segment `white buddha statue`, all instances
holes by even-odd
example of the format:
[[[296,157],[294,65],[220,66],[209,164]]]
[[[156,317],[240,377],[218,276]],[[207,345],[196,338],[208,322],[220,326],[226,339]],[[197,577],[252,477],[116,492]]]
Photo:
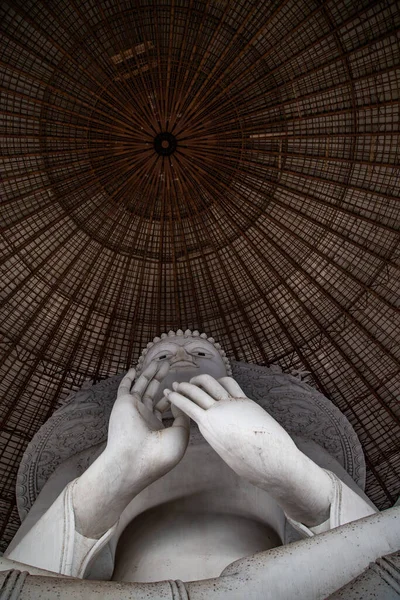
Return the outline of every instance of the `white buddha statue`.
[[[147,582],[171,579],[190,581],[218,577],[227,566],[241,558],[282,545],[285,541],[285,525],[288,520],[303,537],[309,537],[376,512],[372,505],[329,470],[320,467],[298,448],[290,436],[262,407],[246,396],[232,375],[228,359],[218,344],[203,333],[180,330],[154,339],[143,352],[136,369],[130,369],[121,382],[109,422],[107,446],[85,472],[60,490],[59,496],[40,518],[7,553],[8,558],[54,572],[77,577]],[[165,417],[171,409],[173,422],[167,427]],[[199,426],[192,431],[190,444],[190,419]]]

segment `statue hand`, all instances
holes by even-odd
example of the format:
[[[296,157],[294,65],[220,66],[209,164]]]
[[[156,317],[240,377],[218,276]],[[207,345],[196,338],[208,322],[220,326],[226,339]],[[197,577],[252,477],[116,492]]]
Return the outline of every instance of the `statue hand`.
[[[171,427],[165,428],[162,422],[160,413],[153,405],[153,400],[161,382],[169,371],[169,362],[158,363],[153,361],[140,376],[131,389],[136,374],[135,369],[131,369],[122,380],[119,387],[116,401],[110,417],[107,446],[105,452],[115,460],[119,467],[122,477],[132,480],[132,484],[138,487],[145,487],[169,471],[180,461],[184,454],[188,443],[189,435],[189,418],[177,408],[173,408],[174,421]]]
[[[116,523],[127,506],[139,492],[172,469],[181,459],[186,449],[189,437],[189,418],[174,407],[173,412],[175,419],[171,427],[165,429],[153,404],[153,399],[161,382],[169,370],[169,364],[152,362],[131,389],[135,376],[135,369],[131,369],[121,381],[110,418],[107,445],[103,452],[76,481],[73,492],[73,503],[76,530],[85,537],[98,539],[105,532]]]
[[[288,434],[263,408],[247,397],[233,378],[227,377],[217,380],[208,375],[201,375],[191,379],[190,383],[173,383],[174,391],[164,390],[170,402],[196,421],[203,436],[220,456],[235,472],[262,488],[267,481],[269,488],[273,480],[284,478],[287,471],[288,452],[297,453],[297,448]]]
[[[311,526],[320,524],[328,518],[333,489],[331,479],[328,474],[306,456],[298,449],[289,435],[264,409],[247,397],[233,378],[225,377],[217,381],[209,375],[201,375],[191,379],[190,383],[173,383],[174,392],[165,389],[165,394],[173,405],[179,408],[198,423],[201,433],[219,455],[238,475],[244,477],[256,486],[266,490],[281,506],[291,518]]]

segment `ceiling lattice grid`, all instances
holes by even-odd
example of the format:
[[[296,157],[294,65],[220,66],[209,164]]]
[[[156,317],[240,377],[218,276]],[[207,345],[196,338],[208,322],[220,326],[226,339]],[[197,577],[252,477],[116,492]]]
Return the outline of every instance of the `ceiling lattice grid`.
[[[219,340],[233,359],[311,371],[314,384],[337,404],[354,426],[364,446],[368,470],[367,491],[381,509],[392,505],[399,493],[400,466],[399,405],[399,136],[400,10],[397,1],[334,0],[5,0],[0,8],[1,216],[1,379],[0,532],[4,549],[18,525],[14,496],[15,475],[25,446],[62,399],[88,379],[99,379],[128,369],[148,340],[165,330],[190,327],[205,330]]]

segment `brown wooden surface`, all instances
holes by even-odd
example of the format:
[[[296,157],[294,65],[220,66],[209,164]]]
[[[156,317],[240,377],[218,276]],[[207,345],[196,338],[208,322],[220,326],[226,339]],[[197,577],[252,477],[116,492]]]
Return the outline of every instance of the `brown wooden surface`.
[[[400,492],[399,361],[399,131],[400,11],[397,1],[257,0],[166,0],[162,2],[110,0],[5,0],[0,8],[1,216],[1,281],[0,352],[1,378],[0,534],[3,550],[19,525],[13,492],[19,460],[29,440],[67,394],[88,379],[99,379],[128,369],[148,340],[169,328],[199,328],[213,335],[234,359],[311,371],[314,384],[335,402],[353,424],[364,446],[368,470],[367,491],[381,509],[393,504]],[[155,152],[154,137],[166,131],[174,136],[178,147],[168,156]]]

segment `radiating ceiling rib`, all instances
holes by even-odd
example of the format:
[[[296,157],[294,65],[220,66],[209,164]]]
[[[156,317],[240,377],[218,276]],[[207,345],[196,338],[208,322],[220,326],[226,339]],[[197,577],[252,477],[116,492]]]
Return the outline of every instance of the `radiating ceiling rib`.
[[[378,38],[365,43],[364,45],[350,51],[345,54],[336,57],[320,66],[307,70],[307,72],[296,77],[290,79],[290,85],[292,85],[305,77],[306,77],[339,61],[343,60],[344,56],[348,56],[381,40],[379,36]],[[340,24],[320,38],[319,38],[309,46],[300,50],[299,51],[297,56],[291,56],[279,65],[269,71],[269,75],[273,75],[274,71],[278,72],[288,63],[308,50],[332,36],[332,33],[342,26],[342,24]],[[232,87],[237,86],[238,80],[233,81],[220,92],[214,100],[216,103],[220,98],[220,107],[223,106],[227,102],[232,100],[228,93]],[[274,49],[273,47],[258,58],[248,69],[250,73],[260,61],[265,60],[272,51],[273,53]],[[397,31],[397,28],[388,33],[382,34],[381,38],[384,39]],[[361,12],[361,13],[366,12],[379,2],[374,2]],[[203,115],[201,110],[196,112],[196,120],[199,120]],[[250,87],[255,86],[259,83],[258,78],[252,82]],[[269,90],[270,95],[271,94],[275,93],[280,86]],[[237,94],[250,91],[249,87],[245,87],[247,89],[238,91]],[[181,122],[182,129],[186,125],[186,121]],[[228,96],[229,100],[224,100],[222,96]],[[358,19],[359,12],[353,17]],[[193,116],[193,114],[189,113],[187,118]],[[247,75],[247,70],[241,76]],[[207,95],[201,99],[206,100]],[[283,88],[289,83],[284,83]],[[323,5],[321,5],[321,9],[323,9]],[[291,30],[289,34],[293,34]],[[265,98],[264,93],[262,98]],[[179,128],[177,132],[179,134]],[[349,19],[350,21],[354,19]]]
[[[326,330],[318,321],[310,310],[305,305],[301,299],[288,285],[286,281],[270,262],[268,262],[268,270],[272,271],[282,284],[304,309],[324,335],[328,337],[330,341],[363,382],[374,395],[378,401],[391,416],[396,423],[400,424],[400,418],[384,403],[373,387],[333,338],[328,334]],[[290,263],[308,279],[312,285],[316,286],[320,292],[324,295],[342,311],[356,326],[362,330],[365,335],[374,343],[394,362],[400,367],[400,362],[395,355],[380,342],[370,334],[368,330],[343,306],[339,303],[315,279],[311,278],[307,272],[280,247],[279,250],[286,260]],[[238,231],[238,234],[244,236],[258,256],[260,261],[267,262],[264,256],[244,232]],[[230,221],[233,226],[237,225],[230,215],[229,210],[225,211],[226,218]],[[203,175],[210,177],[210,174],[203,171]],[[239,208],[235,205],[236,211],[241,212]],[[253,227],[257,228],[256,223]],[[271,243],[271,239],[267,240]]]
[[[0,266],[5,291],[2,295],[0,388],[3,394],[0,460],[0,527],[3,549],[17,523],[11,486],[25,443],[68,392],[88,378],[97,380],[130,367],[147,341],[165,329],[198,328],[218,338],[232,357],[258,363],[278,362],[284,369],[310,370],[313,382],[347,414],[364,444],[367,463],[367,493],[384,508],[397,497],[400,468],[398,403],[395,391],[400,372],[397,348],[399,241],[397,126],[400,12],[395,1],[368,2],[275,0],[272,4],[240,0],[234,3],[217,0],[128,4],[123,0],[23,0],[14,0],[0,8],[1,113],[5,130],[2,139],[2,255]],[[178,149],[168,156],[159,156],[152,139],[163,129],[176,135]]]
[[[209,291],[213,293],[218,309],[220,315],[223,321],[229,338],[230,336],[230,328],[226,320],[223,308],[218,297],[214,292],[214,286],[213,277],[207,260],[204,255],[202,245],[197,233],[197,229],[195,227],[194,231],[199,247],[203,257],[203,262],[208,278]],[[180,180],[187,190],[187,193],[183,193],[184,196],[190,204],[194,211],[198,214],[197,206],[191,202],[192,194],[191,184],[187,183],[189,178],[182,171]],[[235,296],[235,289],[226,271],[225,266],[221,260],[217,252],[216,256],[225,276],[227,279],[227,285],[234,296]],[[243,307],[239,305],[241,313],[247,324],[248,323],[248,319]],[[207,230],[205,230],[212,248],[214,243]],[[234,352],[237,357],[236,348],[231,337],[231,343],[235,349]],[[255,338],[258,347],[261,348],[259,340]],[[225,233],[222,228],[220,231],[223,236]],[[263,355],[265,356],[264,352],[262,351]]]

